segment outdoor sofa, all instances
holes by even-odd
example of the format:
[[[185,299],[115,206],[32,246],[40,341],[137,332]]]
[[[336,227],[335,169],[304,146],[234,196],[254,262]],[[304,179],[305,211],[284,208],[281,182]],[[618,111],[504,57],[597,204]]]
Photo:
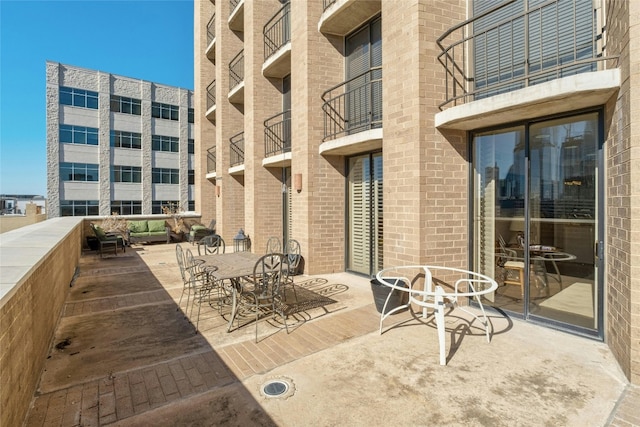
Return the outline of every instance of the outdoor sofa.
[[[165,220],[128,220],[127,239],[129,243],[146,242],[163,242],[170,243],[170,236],[171,228],[167,225]]]

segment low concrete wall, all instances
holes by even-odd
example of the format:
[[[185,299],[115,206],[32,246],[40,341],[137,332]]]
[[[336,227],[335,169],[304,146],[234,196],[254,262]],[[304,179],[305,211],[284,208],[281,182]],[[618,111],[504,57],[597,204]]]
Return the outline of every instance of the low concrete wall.
[[[79,263],[81,252],[83,217],[64,217],[52,219],[4,233],[0,239],[0,426],[19,426],[23,424],[41,375],[42,371],[69,287]]]
[[[26,206],[26,215],[0,215],[0,233],[3,233],[29,225],[44,221],[47,219],[47,214],[41,213],[41,207],[29,202]]]

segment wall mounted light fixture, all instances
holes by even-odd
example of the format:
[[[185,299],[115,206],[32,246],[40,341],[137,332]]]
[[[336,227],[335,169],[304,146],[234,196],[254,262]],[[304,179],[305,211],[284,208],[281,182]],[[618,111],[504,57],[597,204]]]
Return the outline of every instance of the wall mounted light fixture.
[[[294,188],[297,193],[300,193],[302,190],[302,174],[298,173],[296,174],[294,174]]]

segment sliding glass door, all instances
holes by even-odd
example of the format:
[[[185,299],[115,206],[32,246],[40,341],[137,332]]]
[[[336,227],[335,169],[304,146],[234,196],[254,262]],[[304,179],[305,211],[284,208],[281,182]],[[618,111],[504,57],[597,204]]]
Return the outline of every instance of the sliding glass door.
[[[473,136],[474,234],[474,268],[495,278],[501,286],[488,298],[490,304],[504,310],[521,314],[525,318],[562,325],[600,335],[602,296],[600,258],[596,255],[602,248],[602,229],[598,192],[602,185],[600,150],[601,143],[599,113],[589,113],[478,133]]]
[[[382,220],[383,216],[382,189],[382,153],[373,153],[350,158],[348,162],[348,200],[347,215],[348,219],[347,258],[347,270],[371,276],[375,275],[383,266],[383,237]]]

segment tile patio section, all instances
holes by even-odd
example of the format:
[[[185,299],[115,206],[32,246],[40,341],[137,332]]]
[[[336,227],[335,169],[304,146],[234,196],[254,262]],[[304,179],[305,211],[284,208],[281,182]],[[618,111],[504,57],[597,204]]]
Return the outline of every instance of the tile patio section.
[[[495,332],[489,345],[480,329],[468,324],[466,314],[457,310],[447,317],[448,366],[439,366],[435,325],[420,325],[406,313],[394,316],[384,325],[401,324],[379,336],[379,319],[367,279],[344,273],[315,277],[297,276],[298,285],[334,299],[334,303],[290,316],[290,334],[286,334],[277,320],[260,322],[260,341],[255,344],[253,324],[226,333],[227,322],[216,310],[205,305],[202,310],[198,335],[177,305],[182,288],[173,245],[134,246],[124,254],[102,259],[92,251],[83,254],[79,271],[71,289],[25,426],[268,425],[288,426],[307,425],[521,425],[618,426],[640,425],[640,390],[628,384],[604,344],[491,314]],[[270,379],[283,379],[292,386],[283,398],[269,398],[262,395],[262,385]]]

